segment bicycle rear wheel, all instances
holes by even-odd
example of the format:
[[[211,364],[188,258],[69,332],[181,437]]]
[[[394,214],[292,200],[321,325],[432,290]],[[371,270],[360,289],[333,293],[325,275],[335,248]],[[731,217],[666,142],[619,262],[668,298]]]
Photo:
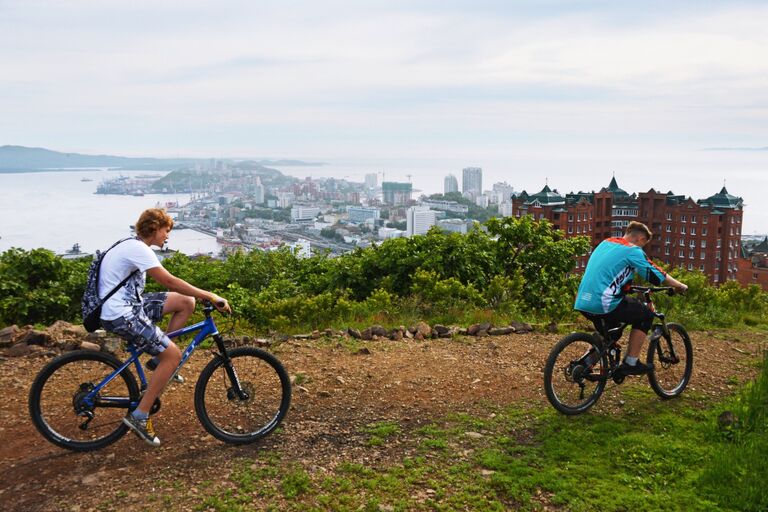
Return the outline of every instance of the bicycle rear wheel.
[[[194,402],[197,415],[202,425],[211,435],[225,442],[235,444],[244,444],[253,442],[272,432],[280,423],[288,411],[291,397],[291,386],[288,374],[279,361],[272,354],[253,347],[241,347],[228,352],[231,368],[245,393],[245,397],[239,396],[235,389],[223,357],[216,356],[202,371],[196,385]]]
[[[649,383],[658,396],[664,399],[670,399],[680,395],[686,387],[691,378],[693,363],[693,353],[691,341],[683,326],[675,323],[668,323],[669,337],[663,335],[649,345],[647,356],[647,364],[653,364],[654,370],[648,374]]]
[[[600,347],[596,344],[593,335],[585,333],[572,333],[558,342],[549,354],[544,371],[544,384],[546,396],[551,404],[560,412],[567,415],[576,415],[584,412],[594,405],[604,390],[606,383],[605,376],[608,372],[608,362],[606,356],[596,357],[600,352]],[[592,365],[587,359],[596,358]]]
[[[120,360],[109,354],[91,351],[74,351],[62,355],[54,359],[42,369],[33,382],[29,395],[29,410],[34,425],[47,440],[61,447],[76,451],[88,451],[102,448],[116,441],[128,431],[122,420],[128,410],[128,402],[138,402],[140,391],[133,374],[126,368],[96,395],[96,403],[88,407],[83,400],[85,396],[121,365]],[[100,403],[118,401],[125,403],[125,407],[102,407]]]

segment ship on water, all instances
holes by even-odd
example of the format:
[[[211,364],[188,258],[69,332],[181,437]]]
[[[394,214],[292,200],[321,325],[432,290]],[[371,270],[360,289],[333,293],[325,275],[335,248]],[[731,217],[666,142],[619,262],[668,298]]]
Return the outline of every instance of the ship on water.
[[[107,194],[124,195],[143,196],[146,191],[150,189],[153,183],[159,179],[159,175],[142,175],[131,178],[122,175],[116,178],[107,179],[101,182],[97,187],[96,194]]]

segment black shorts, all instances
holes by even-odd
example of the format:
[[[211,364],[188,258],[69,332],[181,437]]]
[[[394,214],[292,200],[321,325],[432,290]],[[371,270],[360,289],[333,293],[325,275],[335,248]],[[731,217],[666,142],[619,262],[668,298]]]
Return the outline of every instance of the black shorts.
[[[601,328],[599,324],[601,320],[605,321],[607,329],[610,329],[624,323],[631,325],[633,329],[637,329],[647,333],[651,328],[654,318],[653,312],[643,303],[633,297],[625,297],[614,310],[606,314],[599,315],[583,312],[584,316],[591,320],[600,332]]]

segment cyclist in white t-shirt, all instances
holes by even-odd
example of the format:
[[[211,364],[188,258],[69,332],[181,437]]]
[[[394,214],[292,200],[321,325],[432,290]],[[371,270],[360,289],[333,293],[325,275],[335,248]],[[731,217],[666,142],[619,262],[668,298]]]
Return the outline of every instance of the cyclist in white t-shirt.
[[[231,312],[230,306],[225,299],[211,292],[200,289],[173,275],[164,268],[150,246],[163,247],[173,226],[173,219],[162,209],[153,208],[144,211],[136,224],[136,237],[119,243],[105,254],[101,266],[99,278],[99,290],[111,290],[134,271],[139,270],[102,307],[101,320],[105,329],[118,335],[138,348],[145,348],[157,361],[157,366],[150,377],[147,388],[137,408],[123,420],[138,436],[153,446],[160,446],[160,440],[155,434],[148,412],[181,361],[181,351],[156,324],[165,315],[171,315],[167,328],[169,332],[182,328],[195,310],[195,298],[211,301],[220,311]],[[147,274],[170,291],[143,294]]]

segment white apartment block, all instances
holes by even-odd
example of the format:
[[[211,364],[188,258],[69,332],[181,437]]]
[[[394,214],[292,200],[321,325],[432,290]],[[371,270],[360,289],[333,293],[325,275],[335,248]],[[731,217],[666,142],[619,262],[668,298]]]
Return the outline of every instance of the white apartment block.
[[[417,207],[412,207],[407,210],[407,236],[426,234],[430,227],[436,225],[436,213],[428,208],[423,206],[415,206]]]
[[[319,215],[320,211],[319,207],[299,206],[297,205],[292,207],[291,212],[291,218],[292,222],[312,221]]]

